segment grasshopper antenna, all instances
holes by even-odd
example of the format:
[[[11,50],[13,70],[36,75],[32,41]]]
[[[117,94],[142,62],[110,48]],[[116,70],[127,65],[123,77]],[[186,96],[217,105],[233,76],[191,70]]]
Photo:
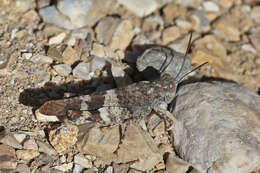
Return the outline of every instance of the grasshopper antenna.
[[[192,35],[192,30],[190,33],[190,36],[188,44],[184,57],[181,67],[178,73],[175,78],[176,80],[177,78],[180,74],[184,66],[186,58],[187,55],[190,50],[192,43],[191,45]]]
[[[185,77],[192,72],[195,71],[203,66],[209,62],[204,62],[204,63],[196,67],[182,76],[177,82],[178,83],[180,83],[183,79]]]

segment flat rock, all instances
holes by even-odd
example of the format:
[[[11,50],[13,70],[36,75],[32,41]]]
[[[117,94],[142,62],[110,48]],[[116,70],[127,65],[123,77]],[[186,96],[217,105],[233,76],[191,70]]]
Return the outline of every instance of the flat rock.
[[[31,160],[40,155],[41,154],[37,151],[33,150],[17,150],[16,153],[17,158],[25,161],[26,162],[30,161]]]
[[[171,0],[166,0],[162,1],[158,0],[139,0],[137,4],[135,0],[130,0],[126,1],[122,0],[118,0],[119,3],[123,5],[132,12],[139,17],[143,17],[150,14],[157,9],[161,7],[165,4]]]
[[[42,141],[38,140],[36,141],[39,147],[39,151],[47,154],[50,156],[54,156],[58,154],[57,153],[52,147],[49,143],[46,143]]]
[[[184,57],[184,54],[177,52],[172,49],[165,47],[160,46],[162,47],[157,46],[147,50],[141,55],[143,56],[138,57],[136,64],[137,64],[137,68],[140,72],[145,70],[148,67],[152,67],[160,72],[167,73],[178,80],[185,74],[189,71],[190,71],[191,64],[191,60],[188,56]],[[184,58],[186,58],[182,70],[181,68]],[[151,76],[151,73],[148,71],[146,76]],[[163,72],[162,69],[166,69]]]
[[[67,64],[69,65],[73,65],[75,62],[80,60],[80,56],[78,51],[74,48],[70,47],[72,46],[67,46],[63,53],[62,54],[62,61]]]
[[[17,164],[16,160],[15,151],[13,148],[8,146],[4,144],[0,144],[0,156],[1,160],[0,165],[0,170],[12,170],[16,168]]]
[[[63,165],[55,166],[54,168],[63,172],[70,172],[71,171],[73,167],[73,163],[71,162],[72,163],[61,164]]]
[[[101,129],[98,127],[84,126],[84,125],[78,128],[80,129],[79,138],[77,144],[78,150],[82,153],[93,155],[100,159],[105,163],[103,164],[109,164],[113,161],[115,160],[116,156],[114,153],[118,146],[120,141],[119,126],[103,127],[105,128]]]
[[[22,149],[22,146],[16,139],[13,135],[13,134],[9,132],[6,132],[4,133],[2,138],[0,138],[0,143],[5,144],[11,147],[18,149]]]
[[[110,45],[111,49],[114,50],[120,49],[123,50],[128,46],[129,46],[130,42],[131,42],[133,37],[134,37],[134,30],[133,25],[130,20],[123,20],[118,26],[113,34],[113,36],[111,40]]]
[[[168,158],[167,156],[166,165],[166,169],[168,172],[181,173],[186,173],[188,170],[190,166],[190,164],[183,160],[179,158],[178,158],[173,154],[169,154]]]
[[[156,166],[159,163],[163,161],[163,157],[160,153],[157,147],[153,141],[153,140],[149,134],[141,129],[140,127],[130,124],[127,128],[126,132],[125,133],[125,137],[117,153],[118,158],[117,159],[116,163],[124,163],[128,162],[135,161],[134,163],[130,164],[130,167],[141,171],[145,171],[150,170]]]
[[[87,1],[83,0],[76,0],[72,1],[68,0],[60,0],[62,1],[58,1],[57,6],[54,6],[54,5],[43,8],[40,9],[40,14],[43,18],[45,22],[57,25],[57,26],[68,29],[75,29],[80,28],[87,25],[90,26],[94,25],[99,19],[103,17],[115,8],[115,1],[111,1],[101,0],[98,1],[92,0]]]
[[[27,140],[24,142],[24,149],[33,150],[38,150],[38,145],[36,143],[35,139],[31,138]]]
[[[173,114],[179,122],[173,129],[174,142],[174,146],[179,156],[190,163],[195,168],[202,172],[214,173],[221,172],[249,173],[259,165],[260,155],[260,135],[260,123],[259,119],[260,111],[260,96],[249,89],[238,84],[229,82],[212,81],[210,82],[199,82],[188,84],[181,86],[177,92],[178,96]]]
[[[172,27],[169,27],[163,30],[162,37],[163,44],[167,44],[175,40],[181,36],[181,32],[182,33],[180,28],[175,26],[170,26]]]
[[[53,66],[53,67],[57,73],[61,76],[68,76],[71,72],[72,70],[70,65],[66,64],[60,64]]]
[[[77,141],[78,128],[76,126],[70,125],[72,126],[62,126],[57,129],[53,130],[50,131],[49,135],[49,139],[51,144],[58,153],[62,153],[67,151],[69,147],[73,146]]]
[[[78,164],[85,168],[91,168],[92,167],[92,163],[91,160],[86,159],[88,158],[85,158],[83,154],[78,154],[74,156],[74,163]]]

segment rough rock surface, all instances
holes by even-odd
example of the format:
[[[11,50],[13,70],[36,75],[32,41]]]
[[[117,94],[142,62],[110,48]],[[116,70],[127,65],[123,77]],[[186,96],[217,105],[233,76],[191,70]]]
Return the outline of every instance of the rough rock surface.
[[[174,111],[174,115],[179,122],[173,131],[175,148],[180,157],[191,163],[194,167],[203,172],[213,173],[222,172],[232,172],[241,173],[253,171],[259,165],[260,157],[260,135],[260,106],[260,97],[249,89],[235,83],[211,81],[212,82],[199,82],[185,85],[180,87]]]

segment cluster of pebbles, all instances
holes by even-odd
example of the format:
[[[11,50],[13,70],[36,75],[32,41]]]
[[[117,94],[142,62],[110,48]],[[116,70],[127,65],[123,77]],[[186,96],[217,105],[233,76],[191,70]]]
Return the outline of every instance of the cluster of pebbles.
[[[62,172],[85,173],[100,172],[113,173],[155,172],[159,173],[168,172],[184,173],[188,172],[227,173],[231,172],[242,173],[258,173],[260,169],[260,53],[260,5],[258,0],[163,0],[126,0],[60,0],[55,2],[48,0],[18,0],[14,1],[0,0],[0,161],[0,172]],[[86,112],[73,124],[61,122],[57,117],[37,114],[37,109],[46,101],[74,96],[126,86],[135,82],[152,79],[151,71],[146,71],[148,66],[158,70],[162,69],[178,80],[194,67],[205,62],[209,62],[199,70],[190,74],[190,78],[179,85],[176,98],[171,106],[171,114],[176,120],[171,130],[166,132],[166,123],[153,112],[138,123],[133,123],[104,127],[85,120],[92,115]],[[194,31],[192,46],[187,57],[183,57],[188,45],[190,31]],[[184,68],[180,68],[184,58],[185,58]],[[121,142],[121,132],[125,132],[124,137]]]

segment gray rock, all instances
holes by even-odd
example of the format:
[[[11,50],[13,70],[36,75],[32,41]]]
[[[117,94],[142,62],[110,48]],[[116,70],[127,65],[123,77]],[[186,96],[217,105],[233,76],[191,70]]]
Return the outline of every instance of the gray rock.
[[[80,165],[76,164],[75,165],[73,169],[73,173],[81,173],[84,168]]]
[[[154,47],[145,51],[142,55],[142,56],[138,57],[136,64],[139,71],[143,71],[148,67],[152,67],[157,70],[161,73],[167,73],[178,80],[185,74],[190,71],[191,63],[191,59],[187,55],[185,60],[184,65],[182,69],[181,68],[184,58],[184,54],[175,51],[169,48],[165,47],[161,47],[157,46],[159,47]]]
[[[10,172],[11,173],[19,172],[20,173],[30,173],[30,168],[25,164],[19,164],[15,170]]]
[[[177,125],[173,128],[174,144],[175,148],[180,157],[192,164],[195,168],[202,172],[213,173],[221,172],[226,173],[232,172],[241,173],[249,173],[259,165],[260,157],[260,120],[260,96],[247,88],[234,83],[212,81],[210,82],[199,82],[185,85],[180,87],[173,114],[178,121]]]
[[[39,151],[47,154],[51,156],[53,156],[57,155],[57,153],[52,147],[50,144],[43,142],[39,140],[36,141],[39,147]]]
[[[154,11],[161,7],[168,2],[170,2],[170,0],[139,0],[137,4],[137,1],[135,0],[126,0],[128,1],[122,0],[118,0],[118,2],[126,7],[132,12],[136,15],[140,17],[143,17],[150,14]]]
[[[91,0],[76,0],[72,1],[68,0],[59,0],[56,8],[55,5],[40,9],[40,15],[43,17],[44,21],[49,23],[54,24],[60,27],[68,29],[75,29],[80,28],[87,25],[91,26],[95,24],[98,20],[108,14],[110,10],[114,9],[114,1],[98,0],[99,1]]]
[[[53,67],[58,74],[62,76],[67,76],[71,73],[71,69],[72,70],[70,65],[66,64],[60,64],[53,66]]]
[[[72,72],[73,72],[73,76],[81,79],[86,79],[88,77],[89,73],[89,64],[84,62],[79,63],[75,68],[74,68]]]

